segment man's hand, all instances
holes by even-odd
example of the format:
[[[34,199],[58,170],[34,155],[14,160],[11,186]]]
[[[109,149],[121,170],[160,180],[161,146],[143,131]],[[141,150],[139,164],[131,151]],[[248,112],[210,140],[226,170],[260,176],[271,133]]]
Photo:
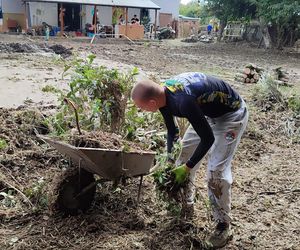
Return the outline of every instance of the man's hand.
[[[188,168],[185,164],[180,166],[179,166],[173,169],[172,171],[175,175],[175,182],[178,184],[183,184],[187,179],[189,174],[190,168]]]

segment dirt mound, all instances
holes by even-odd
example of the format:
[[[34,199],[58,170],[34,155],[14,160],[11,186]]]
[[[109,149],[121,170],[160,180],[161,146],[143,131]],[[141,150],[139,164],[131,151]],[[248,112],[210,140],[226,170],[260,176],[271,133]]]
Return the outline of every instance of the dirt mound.
[[[26,43],[6,43],[0,42],[0,52],[5,53],[34,53],[49,52],[57,54],[63,56],[64,58],[68,57],[72,55],[72,48],[67,48],[62,45],[58,44],[55,44],[50,46],[46,44],[36,44],[30,43],[32,44]]]
[[[54,44],[56,45],[49,46],[49,49],[53,51],[55,54],[62,55],[64,57],[68,57],[72,55],[72,48],[67,48],[62,45],[58,44]]]
[[[89,132],[84,131],[82,135],[79,135],[74,133],[70,135],[67,139],[67,142],[77,147],[101,148],[106,149],[110,149],[121,150],[127,152],[137,152],[137,153],[145,151],[142,146],[135,143],[129,141],[123,140],[121,136],[118,135],[113,133],[109,133],[101,131],[97,131]]]

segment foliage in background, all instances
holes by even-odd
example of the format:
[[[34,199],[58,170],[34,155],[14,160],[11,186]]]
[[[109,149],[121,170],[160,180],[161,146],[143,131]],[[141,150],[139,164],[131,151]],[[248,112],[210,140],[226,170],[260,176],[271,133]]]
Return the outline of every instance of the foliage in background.
[[[299,29],[300,21],[300,1],[288,0],[251,0],[252,3],[256,5],[257,11],[257,16],[262,18],[263,21],[270,26],[271,30],[273,33],[271,37],[273,38],[272,41],[274,45],[278,48],[280,48],[288,42],[295,42],[297,38],[296,34]]]
[[[243,19],[247,19],[251,17],[254,17],[256,12],[256,6],[249,0],[207,0],[207,8],[211,13],[222,21],[226,23],[228,21],[233,21]]]
[[[123,13],[123,12],[122,8],[114,8],[114,11],[112,17],[112,24],[114,25],[118,24],[119,18]]]
[[[280,48],[284,45],[290,44],[291,45],[295,42],[299,34],[300,14],[300,2],[292,0],[217,0],[206,0],[206,9],[214,16],[221,20],[221,29],[222,31],[228,21],[259,19],[262,21],[262,25],[266,26],[268,25],[271,35],[273,46]]]
[[[184,4],[180,4],[179,13],[181,15],[189,17],[193,17],[196,18],[200,16],[201,8],[199,3],[197,3],[199,2],[195,0],[190,2],[185,5]]]

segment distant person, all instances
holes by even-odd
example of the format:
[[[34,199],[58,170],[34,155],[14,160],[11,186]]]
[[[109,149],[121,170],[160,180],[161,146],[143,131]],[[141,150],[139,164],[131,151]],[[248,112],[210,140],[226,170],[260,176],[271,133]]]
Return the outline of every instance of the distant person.
[[[138,24],[139,22],[139,18],[137,18],[137,15],[133,15],[135,16],[131,19],[131,24]]]
[[[2,7],[0,7],[0,24],[2,27],[3,23],[3,18]]]
[[[125,24],[124,23],[124,21],[125,23],[122,13],[119,18],[119,25]]]
[[[210,24],[208,24],[207,28],[207,32],[209,36],[210,35],[213,28],[214,27]]]
[[[219,24],[217,22],[214,26],[214,31],[217,33],[219,30]]]

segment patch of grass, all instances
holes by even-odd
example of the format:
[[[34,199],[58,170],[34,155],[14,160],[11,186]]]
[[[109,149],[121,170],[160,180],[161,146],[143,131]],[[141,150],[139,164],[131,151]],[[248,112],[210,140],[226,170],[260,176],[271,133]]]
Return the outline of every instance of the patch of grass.
[[[300,96],[298,95],[293,95],[289,97],[288,100],[288,106],[291,110],[299,115],[300,113]]]
[[[257,106],[261,107],[264,111],[272,110],[275,106],[278,107],[283,108],[286,106],[283,94],[278,85],[276,81],[271,75],[267,74],[263,74],[260,79],[256,86],[253,90],[252,97]]]
[[[7,208],[11,207],[15,207],[17,203],[16,198],[14,195],[14,191],[13,190],[9,190],[6,192],[0,192],[0,204],[1,204],[5,207]]]
[[[38,210],[42,209],[47,207],[48,203],[48,198],[46,194],[45,193],[46,183],[43,177],[42,177],[34,183],[33,184],[31,187],[25,190],[25,194],[35,205],[35,209]]]
[[[0,138],[0,150],[4,150],[8,145],[6,141],[5,140]]]
[[[57,88],[51,85],[47,85],[43,87],[42,90],[44,92],[57,93],[58,92]]]
[[[226,80],[233,79],[234,75],[234,71],[233,70],[231,71],[227,69],[225,69],[221,67],[214,67],[212,68],[205,68],[199,69],[199,71],[209,75],[212,75]]]

